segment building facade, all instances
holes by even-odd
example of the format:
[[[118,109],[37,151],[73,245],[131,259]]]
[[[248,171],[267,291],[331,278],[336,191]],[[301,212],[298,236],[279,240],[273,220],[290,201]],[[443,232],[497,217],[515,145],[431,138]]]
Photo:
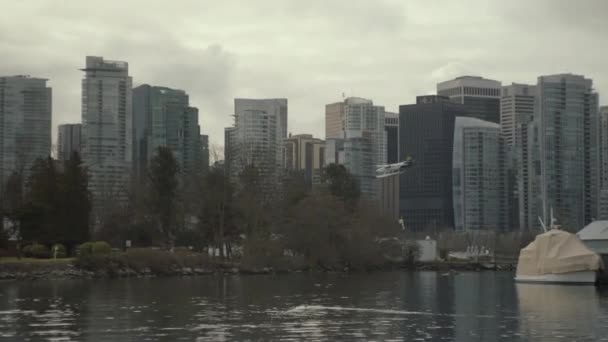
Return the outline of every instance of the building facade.
[[[399,162],[404,157],[399,155],[399,113],[385,112],[385,121],[386,143],[386,154],[387,158],[386,162],[390,164]]]
[[[456,230],[473,231],[491,231],[504,230],[508,221],[508,216],[505,187],[506,176],[505,171],[503,147],[499,125],[494,123],[467,117],[456,117],[455,124],[453,155],[453,172],[452,170],[454,217]]]
[[[134,170],[137,178],[145,177],[148,161],[152,159],[159,147],[168,147],[173,153],[180,166],[180,171],[183,177],[187,178],[195,176],[200,173],[202,167],[201,152],[200,127],[198,123],[198,109],[189,105],[189,97],[186,91],[164,87],[152,86],[146,84],[133,88],[133,108],[135,127],[135,137],[133,146],[134,162]]]
[[[86,56],[85,76],[82,82],[82,155],[84,163],[88,168],[90,177],[89,186],[93,196],[93,207],[99,209],[102,202],[113,202],[126,200],[126,196],[133,157],[133,118],[132,95],[132,80],[128,73],[128,63],[120,61],[114,61],[106,60],[102,57]]]
[[[593,91],[592,80],[579,75],[567,74],[559,74],[539,77],[537,86],[538,96],[538,105],[535,119],[538,131],[540,170],[540,193],[542,205],[542,216],[545,222],[549,222],[551,209],[553,209],[556,217],[564,228],[571,230],[579,230],[596,217],[600,183],[599,166],[600,157],[599,144],[599,132],[600,122],[598,112],[598,95]]]
[[[501,83],[495,80],[491,80],[476,76],[463,76],[448,81],[442,82],[437,85],[437,95],[449,97],[450,101],[464,105],[467,111],[466,116],[477,118],[482,120],[496,123],[500,123],[500,110],[501,88]]]
[[[379,185],[376,179],[376,171],[377,165],[386,164],[386,143],[385,120],[385,111],[383,106],[375,106],[371,100],[360,98],[351,97],[344,100],[344,113],[343,117],[344,127],[341,137],[343,138],[342,163],[359,182],[361,193],[372,200],[377,200],[380,194]]]
[[[451,102],[447,97],[437,96],[419,96],[416,104],[400,105],[400,153],[405,156],[410,156],[417,162],[400,177],[400,217],[403,218],[406,229],[417,231],[429,230],[454,227],[454,216],[452,188],[452,165],[455,117],[466,115],[466,109],[464,105]]]
[[[51,153],[52,92],[45,79],[25,76],[0,77],[0,194],[4,194],[4,185],[14,171],[23,173],[26,179],[30,169],[36,159],[49,157]]]
[[[283,165],[284,141],[287,136],[287,130],[288,108],[287,99],[235,99],[235,124],[230,149],[230,159],[229,163],[231,178],[237,183],[239,174],[247,165],[256,167],[261,178],[264,194],[267,199],[275,195],[280,182]]]
[[[303,172],[305,182],[309,189],[314,184],[319,184],[322,170],[325,166],[325,143],[323,140],[314,138],[309,134],[301,134],[299,135],[292,135],[285,140],[284,157],[284,168],[288,171],[298,171]]]
[[[61,161],[69,160],[74,152],[81,153],[81,134],[82,124],[64,124],[58,126],[57,159]]]
[[[505,146],[505,150],[509,170],[507,189],[509,201],[509,207],[512,229],[529,230],[538,228],[538,220],[536,211],[533,207],[531,191],[531,170],[534,166],[529,162],[531,149],[530,144],[529,128],[534,118],[536,90],[536,85],[514,84],[502,87],[501,98],[501,133]]]
[[[325,138],[328,139],[339,138],[343,138],[343,133],[345,126],[344,120],[345,110],[345,101],[325,105]]]

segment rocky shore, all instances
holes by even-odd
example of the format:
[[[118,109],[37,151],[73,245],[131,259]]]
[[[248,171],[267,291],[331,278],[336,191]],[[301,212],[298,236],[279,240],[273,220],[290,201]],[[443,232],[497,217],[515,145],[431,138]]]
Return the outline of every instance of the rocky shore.
[[[241,274],[245,275],[262,274],[278,274],[307,271],[330,272],[352,272],[347,268],[340,270],[314,270],[308,269],[286,270],[275,270],[269,267],[249,269],[244,268],[235,263],[219,263],[197,267],[182,267],[174,266],[160,273],[149,267],[138,269],[122,266],[109,269],[105,268],[97,270],[88,270],[77,266],[73,259],[63,262],[42,263],[32,262],[6,262],[0,263],[0,280],[26,280],[49,279],[85,279],[108,278],[132,278],[167,276],[198,276],[216,274]],[[459,272],[496,270],[501,271],[514,271],[514,265],[494,265],[474,263],[467,263],[435,262],[433,263],[419,263],[408,266],[391,264],[371,271],[399,270],[410,271],[433,271],[444,272],[455,271]]]

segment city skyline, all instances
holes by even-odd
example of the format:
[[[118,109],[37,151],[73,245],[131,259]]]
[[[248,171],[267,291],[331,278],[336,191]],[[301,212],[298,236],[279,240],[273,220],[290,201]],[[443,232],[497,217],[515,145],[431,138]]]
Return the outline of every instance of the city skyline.
[[[124,13],[139,7],[146,7],[145,14],[132,21],[130,16],[117,15],[112,1],[97,5],[94,11],[86,10],[86,4],[73,4],[68,9],[55,4],[11,3],[0,21],[0,41],[5,57],[0,68],[1,75],[27,74],[48,79],[53,90],[53,143],[59,124],[80,122],[80,68],[83,56],[96,55],[128,62],[135,86],[147,83],[182,89],[191,94],[191,105],[199,108],[202,134],[210,134],[211,144],[223,144],[223,128],[231,124],[234,98],[259,98],[284,97],[290,100],[290,133],[309,133],[323,139],[324,105],[340,99],[341,94],[370,98],[386,107],[386,111],[396,111],[400,104],[414,103],[416,95],[434,94],[436,83],[464,75],[476,75],[500,81],[505,85],[513,82],[534,84],[537,76],[571,72],[593,78],[596,92],[608,94],[608,72],[604,70],[600,56],[606,52],[605,22],[587,19],[607,9],[608,4],[594,0],[572,12],[563,1],[541,1],[535,2],[432,4],[422,2],[403,4],[396,1],[370,2],[258,2],[250,6],[231,6],[231,1],[206,7],[197,2],[187,2],[178,9],[168,5],[130,2]],[[180,23],[163,24],[168,16],[181,17]],[[555,44],[555,37],[561,37],[564,44]],[[30,21],[17,20],[27,13]]]

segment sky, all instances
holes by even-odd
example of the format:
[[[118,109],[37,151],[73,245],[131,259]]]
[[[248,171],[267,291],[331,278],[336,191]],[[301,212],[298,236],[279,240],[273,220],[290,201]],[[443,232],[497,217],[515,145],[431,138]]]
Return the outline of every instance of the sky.
[[[212,144],[223,145],[223,128],[233,124],[234,98],[288,98],[289,133],[309,133],[324,138],[324,104],[341,101],[343,95],[369,98],[389,111],[398,111],[398,105],[414,103],[416,95],[436,93],[436,83],[463,75],[476,75],[509,83],[536,83],[537,76],[567,72],[582,74],[593,79],[602,104],[606,104],[603,94],[608,98],[608,0],[511,0],[507,1],[397,0],[174,0],[71,1],[63,0],[0,0],[0,76],[23,74],[46,78],[53,89],[53,134],[56,138],[56,124],[81,122],[81,71],[87,55],[102,56],[107,59],[127,61],[134,85],[147,84],[183,89],[189,93],[191,105],[198,107],[202,133],[209,134]]]

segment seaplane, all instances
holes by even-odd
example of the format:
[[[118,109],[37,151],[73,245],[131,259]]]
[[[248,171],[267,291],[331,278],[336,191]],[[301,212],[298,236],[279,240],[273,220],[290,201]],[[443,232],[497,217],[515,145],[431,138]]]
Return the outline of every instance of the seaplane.
[[[415,161],[409,156],[407,159],[401,162],[391,164],[379,165],[376,166],[376,178],[382,178],[399,174],[404,173],[406,169],[414,165]]]

